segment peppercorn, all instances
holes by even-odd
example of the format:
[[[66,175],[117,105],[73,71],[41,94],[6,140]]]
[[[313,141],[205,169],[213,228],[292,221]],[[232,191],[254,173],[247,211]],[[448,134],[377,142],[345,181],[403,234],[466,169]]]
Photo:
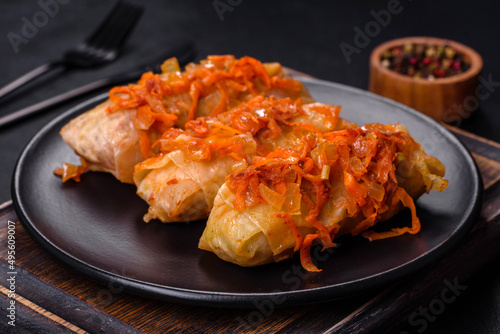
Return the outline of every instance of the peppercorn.
[[[442,67],[443,69],[447,69],[450,68],[451,64],[452,64],[451,60],[447,59],[443,59],[442,62]]]
[[[430,58],[426,57],[424,59],[423,57],[422,63],[424,66],[428,66],[432,62]]]
[[[434,47],[430,47],[426,49],[425,54],[427,57],[431,58],[436,55],[436,49]]]
[[[446,72],[443,69],[437,68],[434,71],[434,76],[437,77],[442,77],[446,76]]]
[[[451,59],[453,59],[456,53],[455,50],[454,50],[450,47],[446,47],[445,50],[445,54],[446,58]]]
[[[448,45],[437,45],[406,43],[407,44],[389,49],[383,52],[381,56],[381,65],[400,74],[411,76],[415,78],[426,78],[429,80],[433,80],[458,74],[470,69],[470,60],[462,54],[459,53]]]
[[[437,57],[440,58],[442,57],[444,52],[445,52],[445,47],[443,45],[439,45],[436,50]]]
[[[415,46],[411,43],[408,43],[404,45],[403,50],[404,53],[409,54],[413,53],[414,47]]]

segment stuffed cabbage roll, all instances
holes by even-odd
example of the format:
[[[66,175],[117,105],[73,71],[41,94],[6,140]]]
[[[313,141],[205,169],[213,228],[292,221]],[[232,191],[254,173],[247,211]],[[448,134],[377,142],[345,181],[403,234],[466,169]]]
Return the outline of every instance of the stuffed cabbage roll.
[[[302,105],[299,101],[295,102],[288,98],[284,99],[268,98],[259,96],[215,117],[202,117],[186,123],[186,130],[171,129],[157,142],[162,153],[137,165],[134,174],[134,180],[137,187],[137,194],[150,204],[148,213],[144,216],[144,220],[158,219],[164,222],[176,222],[207,218],[218,190],[228,174],[244,168],[254,155],[265,155],[279,147],[293,147],[303,146],[304,140],[311,140],[317,134],[355,125],[339,118],[340,108],[319,103]]]
[[[90,170],[109,172],[122,182],[133,183],[133,169],[136,164],[155,155],[159,151],[151,146],[166,130],[174,126],[183,128],[186,122],[200,116],[215,116],[257,95],[274,96],[281,98],[301,99],[305,102],[312,102],[312,98],[301,83],[287,75],[278,63],[262,63],[252,57],[244,57],[237,59],[233,56],[211,56],[197,64],[188,64],[182,73],[176,58],[168,59],[162,66],[162,74],[145,73],[137,83],[116,87],[110,90],[109,99],[91,110],[75,118],[62,128],[61,134],[66,143],[79,155]],[[65,175],[65,179],[72,176],[79,177],[75,175]]]
[[[222,259],[243,266],[254,266],[284,260],[300,250],[301,263],[308,271],[320,271],[311,261],[310,248],[313,243],[320,243],[325,248],[334,247],[334,237],[345,234],[362,235],[371,240],[397,236],[406,233],[414,234],[419,232],[420,226],[414,202],[421,194],[434,190],[444,191],[448,183],[444,178],[445,168],[437,159],[426,154],[422,147],[410,136],[405,126],[372,124],[361,127],[326,133],[310,148],[295,150],[279,148],[265,157],[254,157],[253,164],[244,170],[232,173],[218,192],[207,225],[199,242],[199,248],[212,252]],[[411,209],[412,219],[411,226],[395,228],[385,232],[375,232],[368,229],[376,223],[390,218],[404,207]]]

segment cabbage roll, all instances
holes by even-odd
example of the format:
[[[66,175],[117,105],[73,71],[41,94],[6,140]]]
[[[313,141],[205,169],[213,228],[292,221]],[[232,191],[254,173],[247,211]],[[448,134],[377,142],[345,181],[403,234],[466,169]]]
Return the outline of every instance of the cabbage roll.
[[[220,189],[214,201],[214,205],[199,243],[199,248],[215,253],[221,259],[243,266],[256,266],[289,258],[299,250],[302,266],[309,271],[321,271],[311,262],[310,247],[315,243],[322,244],[324,248],[335,247],[334,238],[343,234],[362,235],[371,240],[393,237],[406,233],[414,234],[419,232],[420,226],[414,202],[419,196],[432,190],[444,191],[449,182],[444,179],[445,167],[439,160],[426,154],[423,148],[409,135],[405,126],[372,124],[361,127],[326,133],[310,148],[296,150],[279,148],[265,157],[254,157],[252,165],[241,171],[232,173]],[[404,207],[411,209],[412,219],[410,226],[395,228],[385,232],[375,232],[368,229],[378,222],[389,219]]]
[[[197,64],[188,64],[182,73],[176,58],[168,59],[162,66],[162,74],[145,73],[137,83],[111,88],[108,100],[89,111],[75,118],[62,128],[61,133],[64,140],[84,161],[85,166],[94,171],[110,172],[120,181],[133,184],[133,171],[136,164],[160,152],[151,146],[165,131],[173,126],[183,128],[186,122],[200,116],[216,116],[257,95],[274,96],[281,98],[301,99],[304,103],[313,101],[303,85],[286,74],[278,63],[262,63],[252,57],[244,57],[237,59],[233,56],[211,56]]]
[[[313,135],[355,125],[339,118],[340,108],[319,103],[315,103],[303,105],[288,98],[284,99],[268,98],[259,96],[215,117],[202,117],[187,123],[185,131],[170,129],[158,142],[162,153],[137,165],[134,174],[134,180],[137,187],[137,194],[151,205],[143,220],[159,219],[164,222],[176,222],[207,218],[218,190],[228,174],[247,167],[247,162],[257,155],[265,155],[279,147],[292,147],[302,146],[307,134],[313,139]]]

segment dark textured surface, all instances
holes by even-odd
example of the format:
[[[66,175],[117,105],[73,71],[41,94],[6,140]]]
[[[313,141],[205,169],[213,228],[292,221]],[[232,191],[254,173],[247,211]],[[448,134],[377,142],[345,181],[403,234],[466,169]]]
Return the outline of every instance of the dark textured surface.
[[[225,12],[221,21],[211,1],[158,1],[142,1],[148,7],[124,54],[117,63],[98,70],[67,73],[54,79],[42,80],[37,84],[19,92],[16,99],[6,99],[0,106],[1,115],[134,65],[138,61],[174,40],[190,38],[196,42],[200,57],[213,53],[247,54],[268,61],[279,61],[288,66],[323,79],[363,88],[368,86],[368,59],[371,49],[381,42],[394,38],[413,35],[428,35],[453,39],[473,47],[482,55],[485,63],[483,74],[495,82],[500,81],[500,55],[498,19],[499,5],[492,1],[402,1],[402,13],[392,16],[390,23],[347,63],[339,47],[340,42],[353,43],[355,26],[363,28],[373,19],[369,11],[386,9],[388,1],[351,1],[347,2],[319,1],[243,1],[231,11]],[[37,1],[0,2],[0,83],[6,83],[34,67],[54,58],[86,36],[115,3],[108,1],[70,1],[59,9],[27,44],[19,44],[19,51],[15,53],[7,37],[10,32],[21,34],[24,16],[30,21],[41,8]],[[471,281],[466,292],[429,326],[425,333],[453,332],[458,333],[498,333],[500,323],[499,262],[498,260]],[[0,131],[0,149],[2,160],[0,167],[0,203],[10,198],[10,179],[16,159],[27,142],[44,124],[79,101],[74,101],[29,120]],[[496,86],[493,91],[472,117],[461,125],[465,129],[500,142],[500,95]]]

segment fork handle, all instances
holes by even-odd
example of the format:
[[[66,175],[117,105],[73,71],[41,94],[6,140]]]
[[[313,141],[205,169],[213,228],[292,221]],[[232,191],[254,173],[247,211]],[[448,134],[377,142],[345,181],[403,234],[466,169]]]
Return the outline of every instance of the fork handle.
[[[32,80],[42,75],[65,63],[61,61],[57,61],[42,65],[32,70],[10,83],[0,89],[0,99],[6,95],[17,89]]]

